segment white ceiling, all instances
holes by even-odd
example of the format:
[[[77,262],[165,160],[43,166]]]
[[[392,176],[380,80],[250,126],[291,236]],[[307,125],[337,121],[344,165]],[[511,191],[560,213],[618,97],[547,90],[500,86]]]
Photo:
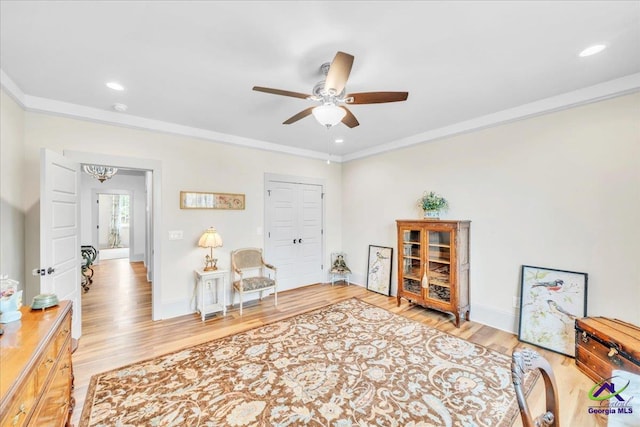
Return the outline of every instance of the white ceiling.
[[[327,151],[344,160],[499,122],[640,89],[640,1],[426,1],[326,1],[310,2],[278,1],[134,1],[0,1],[0,63],[4,85],[28,108],[200,136],[214,140],[287,151],[308,150],[326,155]],[[341,124],[327,131],[310,116],[292,125],[281,125],[285,119],[314,104],[310,101],[261,93],[250,90],[256,85],[308,93],[321,78],[319,65],[332,59],[338,49],[356,56],[346,92],[381,91],[409,91],[407,102],[350,106],[361,125],[352,130]],[[593,43],[606,43],[609,48],[597,55],[581,59],[577,53]],[[104,86],[111,79],[126,86],[125,92],[114,92]],[[129,108],[125,114],[112,112],[113,103],[125,103]],[[329,143],[329,138],[344,137],[344,144]]]

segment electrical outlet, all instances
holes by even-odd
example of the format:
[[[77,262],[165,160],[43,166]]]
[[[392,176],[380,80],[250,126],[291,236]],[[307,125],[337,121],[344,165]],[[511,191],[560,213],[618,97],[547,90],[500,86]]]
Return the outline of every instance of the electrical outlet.
[[[517,296],[513,296],[513,302],[512,304],[513,308],[520,308],[520,301],[518,297]]]

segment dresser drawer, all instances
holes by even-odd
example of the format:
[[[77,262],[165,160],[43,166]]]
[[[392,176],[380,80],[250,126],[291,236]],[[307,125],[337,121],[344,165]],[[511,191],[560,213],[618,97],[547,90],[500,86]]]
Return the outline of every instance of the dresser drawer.
[[[2,414],[0,426],[7,427],[21,426],[26,425],[26,422],[31,413],[39,393],[36,384],[36,376],[33,372],[26,380],[21,388],[16,394],[9,405],[8,410]]]
[[[54,371],[52,379],[44,393],[44,397],[39,403],[30,422],[30,426],[40,426],[55,427],[64,425],[73,407],[72,394],[72,383],[70,375],[71,369],[71,341],[70,339],[65,343],[69,350],[65,349],[60,359],[54,366]]]
[[[65,317],[60,327],[56,332],[53,338],[43,353],[43,355],[39,360],[37,366],[37,380],[36,387],[41,389],[45,385],[55,362],[57,359],[61,351],[70,339],[69,339],[71,327],[71,312],[65,316]]]
[[[53,343],[55,350],[55,354],[58,355],[61,349],[65,346],[67,338],[70,336],[72,326],[71,315],[70,311],[65,317],[60,328],[57,333],[53,341]]]

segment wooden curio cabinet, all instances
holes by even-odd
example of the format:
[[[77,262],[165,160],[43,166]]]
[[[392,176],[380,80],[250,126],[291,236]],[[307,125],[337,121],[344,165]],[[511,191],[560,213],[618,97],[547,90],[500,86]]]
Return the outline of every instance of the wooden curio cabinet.
[[[470,221],[440,220],[423,219],[425,220],[397,220],[398,242],[398,283],[397,302],[399,307],[402,298],[423,306],[455,315],[455,327],[459,327],[461,319],[468,319],[469,311],[469,239]]]

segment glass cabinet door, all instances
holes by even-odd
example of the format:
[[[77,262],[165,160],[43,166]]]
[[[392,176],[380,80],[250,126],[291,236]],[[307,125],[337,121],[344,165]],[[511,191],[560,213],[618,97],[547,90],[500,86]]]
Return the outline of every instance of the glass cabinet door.
[[[422,246],[423,238],[421,229],[406,229],[402,231],[403,269],[403,288],[405,292],[415,294],[417,298],[421,298],[421,278],[422,270],[421,266]]]
[[[425,297],[434,300],[450,303],[451,299],[450,291],[451,287],[451,231],[427,231],[427,254],[426,259],[428,282],[428,286],[425,287]]]

